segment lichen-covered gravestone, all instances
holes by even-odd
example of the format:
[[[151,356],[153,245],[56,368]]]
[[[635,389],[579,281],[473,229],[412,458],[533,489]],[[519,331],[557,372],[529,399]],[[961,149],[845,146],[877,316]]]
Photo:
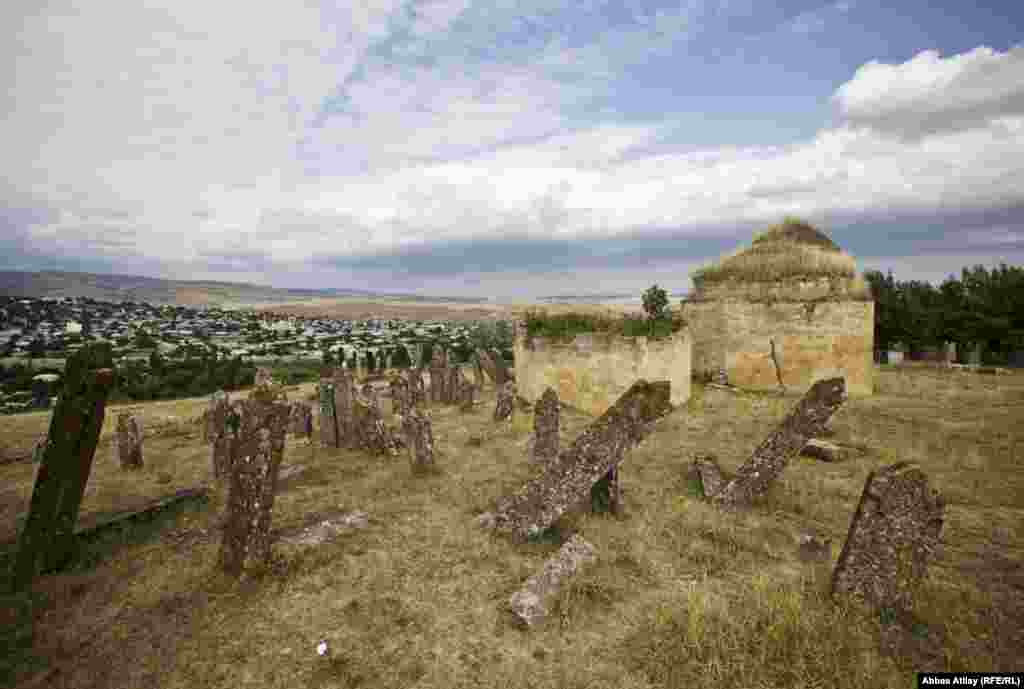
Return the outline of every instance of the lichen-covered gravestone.
[[[476,351],[476,360],[484,372],[489,376],[496,386],[500,386],[504,381],[499,381],[499,373],[494,361],[486,350],[479,348]]]
[[[624,459],[626,453],[641,442],[651,431],[655,423],[671,410],[669,381],[648,382],[639,379],[604,414],[589,425],[576,439],[570,447],[560,453],[558,459],[545,467],[542,475],[528,482],[512,496],[501,500],[495,514],[485,516],[480,520],[519,539],[526,539],[545,530],[565,512],[586,500],[588,496],[594,501],[593,487],[605,478],[607,487],[617,479],[617,473],[609,477]],[[614,503],[614,497],[605,494],[605,502]]]
[[[422,370],[421,368],[411,368],[408,372],[408,376],[410,399],[410,406],[416,406],[424,404],[426,400],[425,393],[425,387]]]
[[[118,413],[115,440],[120,466],[124,469],[134,469],[143,467],[142,443],[143,435],[141,421],[134,415],[126,412]]]
[[[520,622],[530,627],[541,621],[548,615],[550,603],[558,593],[563,581],[573,575],[584,565],[595,559],[594,547],[575,534],[563,544],[555,556],[546,561],[541,572],[529,578],[522,589],[513,594],[510,603],[512,610]]]
[[[414,408],[403,418],[402,427],[405,437],[413,472],[425,472],[434,466],[434,448],[431,422],[429,418],[418,410]]]
[[[297,437],[308,437],[311,433],[312,421],[312,410],[308,404],[301,402],[293,402],[290,407],[288,432]]]
[[[288,412],[287,404],[257,400],[246,400],[234,406],[228,424],[228,435],[230,456],[229,485],[223,536],[219,557],[220,566],[227,573],[234,576],[240,575],[247,564],[266,564],[270,557],[272,512],[276,491],[279,467],[283,458]]]
[[[459,398],[464,380],[461,367],[457,365],[452,365],[447,370],[448,377],[445,386],[446,399],[443,401],[447,404],[455,404],[459,402]]]
[[[485,383],[484,374],[479,355],[474,353],[472,360],[474,368],[474,375],[475,377],[474,382],[477,389],[482,390]]]
[[[339,448],[339,434],[337,414],[335,405],[334,384],[331,380],[321,379],[319,383],[320,419],[320,440],[323,447]]]
[[[358,446],[358,440],[356,436],[353,418],[353,405],[356,394],[355,383],[351,373],[339,368],[335,373],[334,382],[334,396],[338,430],[338,446],[343,448],[354,449]]]
[[[392,402],[392,409],[394,414],[400,417],[404,416],[412,406],[411,401],[410,387],[408,381],[400,375],[396,375],[391,378],[390,387]]]
[[[558,396],[554,389],[547,387],[534,406],[534,436],[532,450],[532,459],[537,462],[546,463],[552,461],[557,458],[559,449],[559,434],[560,410]]]
[[[937,548],[944,518],[944,499],[928,486],[927,477],[917,465],[910,463],[898,463],[872,472],[868,478],[832,577],[832,596],[849,596],[879,608],[910,612],[914,593],[926,574],[928,562]]]
[[[390,430],[384,423],[379,407],[361,395],[353,398],[353,421],[352,425],[357,448],[379,455],[397,455],[397,444]]]
[[[515,388],[513,383],[507,382],[499,387],[497,396],[495,409],[493,418],[495,422],[499,422],[511,419],[514,410]]]
[[[773,480],[782,473],[789,460],[803,449],[809,440],[821,434],[827,422],[847,398],[844,378],[823,379],[816,382],[774,432],[770,434],[738,470],[737,475],[712,497],[713,501],[723,507],[729,508],[749,505],[754,499],[763,495]]]
[[[211,444],[211,469],[215,480],[225,477],[229,459],[227,435],[227,422],[230,409],[230,401],[228,395],[222,391],[217,391],[211,398],[210,405],[207,411],[207,417],[208,437]]]
[[[465,412],[471,412],[474,407],[475,386],[469,381],[464,379],[461,384],[459,394],[459,401],[460,411]]]
[[[12,589],[18,592],[29,586],[37,571],[63,567],[73,554],[74,531],[104,419],[108,394],[115,381],[112,349],[107,343],[88,344],[67,358],[58,401],[52,415],[46,444],[37,474],[27,517],[19,538],[18,551],[12,572]]]

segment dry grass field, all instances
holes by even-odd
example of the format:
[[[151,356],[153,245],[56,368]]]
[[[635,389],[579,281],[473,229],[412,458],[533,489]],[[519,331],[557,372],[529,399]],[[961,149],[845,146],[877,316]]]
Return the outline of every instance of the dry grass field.
[[[262,576],[230,582],[216,572],[218,496],[205,508],[187,509],[145,537],[109,549],[97,563],[38,578],[31,600],[35,635],[29,648],[5,650],[4,669],[12,686],[87,689],[106,687],[269,687],[637,689],[659,687],[908,687],[919,669],[1024,671],[1024,377],[882,367],[876,397],[852,400],[834,416],[835,440],[859,448],[858,457],[834,465],[796,457],[765,501],[745,513],[729,516],[702,502],[684,476],[695,451],[713,452],[729,472],[736,468],[797,401],[768,395],[723,394],[696,384],[691,402],[668,416],[621,467],[625,509],[621,518],[582,512],[565,517],[543,541],[518,546],[478,528],[474,518],[537,471],[524,454],[532,416],[518,409],[512,425],[493,425],[494,388],[488,386],[476,411],[464,415],[455,407],[432,407],[438,468],[433,475],[413,476],[407,457],[385,458],[288,441],[284,465],[303,464],[308,470],[282,484],[274,509],[274,528],[302,525],[332,511],[367,511],[370,525],[310,548],[277,545],[275,565]],[[828,581],[869,470],[902,460],[919,462],[948,503],[942,545],[918,600],[916,626],[900,634],[880,617],[829,602]],[[109,410],[83,508],[83,518],[209,481],[209,451],[188,419],[202,413],[204,399],[138,404],[146,430],[144,470],[122,473],[109,452],[116,407]],[[527,631],[513,624],[508,599],[573,530],[595,546],[599,558],[564,586],[552,614],[540,627]],[[31,493],[35,465],[23,462],[0,466],[0,540],[11,537]],[[28,445],[46,429],[47,413],[0,417],[0,437]],[[828,562],[805,562],[798,556],[797,537],[806,532],[833,538]],[[585,415],[563,410],[561,438],[565,446],[590,422]],[[331,649],[323,658],[314,649],[323,639]]]

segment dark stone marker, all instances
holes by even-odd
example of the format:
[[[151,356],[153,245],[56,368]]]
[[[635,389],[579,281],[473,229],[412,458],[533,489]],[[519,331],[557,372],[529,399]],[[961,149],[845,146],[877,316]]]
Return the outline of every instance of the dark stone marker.
[[[19,539],[18,553],[13,567],[12,589],[18,591],[30,585],[36,573],[64,566],[73,554],[75,524],[90,472],[103,422],[108,394],[115,381],[112,350],[107,343],[86,345],[67,359],[58,401],[52,415],[46,445],[36,478],[28,515]]]
[[[402,429],[405,435],[405,444],[408,449],[411,465],[414,472],[425,472],[434,466],[434,450],[431,420],[417,409],[412,409],[403,419]]]
[[[714,502],[723,507],[736,507],[749,505],[753,500],[766,492],[770,484],[784,469],[790,458],[797,455],[810,439],[820,435],[827,422],[847,398],[844,379],[840,377],[817,381],[774,432],[770,434],[739,469],[735,478],[728,482],[713,498]]]
[[[559,449],[559,438],[560,410],[558,396],[554,389],[547,387],[534,406],[534,427],[533,460],[545,464],[557,458]]]
[[[491,351],[491,356],[494,364],[497,376],[497,383],[499,386],[514,380],[501,354],[496,348]]]
[[[488,352],[481,348],[476,349],[476,360],[479,366],[491,379],[497,386],[500,386],[498,370],[494,361]],[[481,380],[481,388],[482,386],[482,378]]]
[[[137,417],[127,412],[118,413],[117,425],[115,433],[115,438],[120,466],[124,469],[134,469],[143,467],[142,445],[143,434],[141,424]]]
[[[301,402],[295,402],[290,405],[289,423],[288,430],[293,436],[300,437],[308,437],[311,435],[312,423],[312,409],[308,404]]]
[[[270,555],[272,510],[276,492],[279,468],[283,457],[288,408],[285,404],[255,400],[246,400],[234,406],[229,423],[229,450],[231,459],[229,470],[229,489],[219,561],[221,567],[228,575],[239,576],[248,563],[267,563]]]
[[[334,396],[338,430],[338,447],[354,449],[358,446],[358,441],[353,424],[353,405],[356,394],[354,378],[348,370],[339,369],[335,371],[334,382]]]
[[[472,361],[474,368],[474,374],[475,378],[474,382],[476,387],[481,390],[483,389],[485,382],[483,370],[479,356],[475,353],[473,354]]]
[[[701,487],[704,498],[711,498],[720,492],[725,483],[722,471],[714,455],[706,454],[697,454],[694,459],[687,478],[694,481]]]
[[[499,387],[493,419],[496,422],[508,420],[512,417],[514,406],[515,392],[514,385],[510,382]]]
[[[617,495],[610,490],[617,481],[617,474],[608,475],[617,468],[627,452],[640,443],[651,431],[655,422],[671,411],[669,381],[651,382],[639,379],[604,414],[589,425],[576,439],[570,447],[560,453],[558,460],[548,465],[540,476],[528,482],[513,496],[501,500],[496,514],[492,515],[492,523],[497,529],[510,533],[515,539],[526,539],[543,531],[567,511],[585,501],[589,495],[593,499],[592,488],[603,479],[607,480],[606,501],[613,510],[617,505]]]
[[[459,401],[460,411],[465,412],[472,412],[474,407],[475,386],[467,380],[463,380],[461,384],[459,395]]]
[[[408,374],[410,397],[410,406],[418,406],[426,403],[425,388],[422,369],[418,367],[409,369]]]
[[[394,414],[401,417],[407,414],[412,405],[411,400],[411,393],[410,386],[407,380],[400,375],[394,375],[390,381],[390,387],[392,402],[392,409]]]
[[[452,365],[447,370],[448,375],[445,386],[446,397],[445,404],[455,404],[459,403],[464,378],[461,367],[457,365]]]
[[[320,407],[320,440],[322,446],[335,448],[339,446],[339,437],[337,413],[335,405],[334,384],[331,380],[321,379],[319,383]]]
[[[897,611],[911,611],[913,593],[925,576],[928,562],[938,545],[944,518],[944,500],[936,491],[929,489],[927,477],[915,463],[898,463],[872,472],[868,478],[832,577],[832,596],[846,595],[879,608],[887,608]]]
[[[381,455],[397,455],[397,444],[390,430],[384,423],[379,407],[360,395],[353,399],[353,429],[355,441],[355,448]]]

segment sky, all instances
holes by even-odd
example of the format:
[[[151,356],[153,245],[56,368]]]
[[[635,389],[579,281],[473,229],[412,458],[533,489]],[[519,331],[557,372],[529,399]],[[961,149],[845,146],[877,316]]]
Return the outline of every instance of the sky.
[[[0,270],[64,270],[309,288],[345,288],[515,299],[599,293],[640,293],[654,283],[680,294],[692,288],[690,272],[751,241],[752,235],[791,214],[813,223],[857,259],[858,267],[937,284],[966,265],[1024,264],[1024,2],[741,1],[656,3],[591,0],[369,0],[331,4],[308,2],[13,0],[0,6]]]

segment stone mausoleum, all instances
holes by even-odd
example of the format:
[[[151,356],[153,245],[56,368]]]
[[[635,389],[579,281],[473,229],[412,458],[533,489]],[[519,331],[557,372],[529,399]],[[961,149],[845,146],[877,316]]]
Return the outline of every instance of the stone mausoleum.
[[[682,311],[693,337],[692,369],[696,377],[712,378],[723,368],[730,384],[749,389],[778,389],[781,383],[788,392],[803,393],[818,379],[843,375],[850,396],[871,396],[873,387],[874,304],[868,285],[857,271],[855,261],[822,232],[802,221],[788,220],[756,236],[750,245],[694,273],[694,291],[683,301]]]

